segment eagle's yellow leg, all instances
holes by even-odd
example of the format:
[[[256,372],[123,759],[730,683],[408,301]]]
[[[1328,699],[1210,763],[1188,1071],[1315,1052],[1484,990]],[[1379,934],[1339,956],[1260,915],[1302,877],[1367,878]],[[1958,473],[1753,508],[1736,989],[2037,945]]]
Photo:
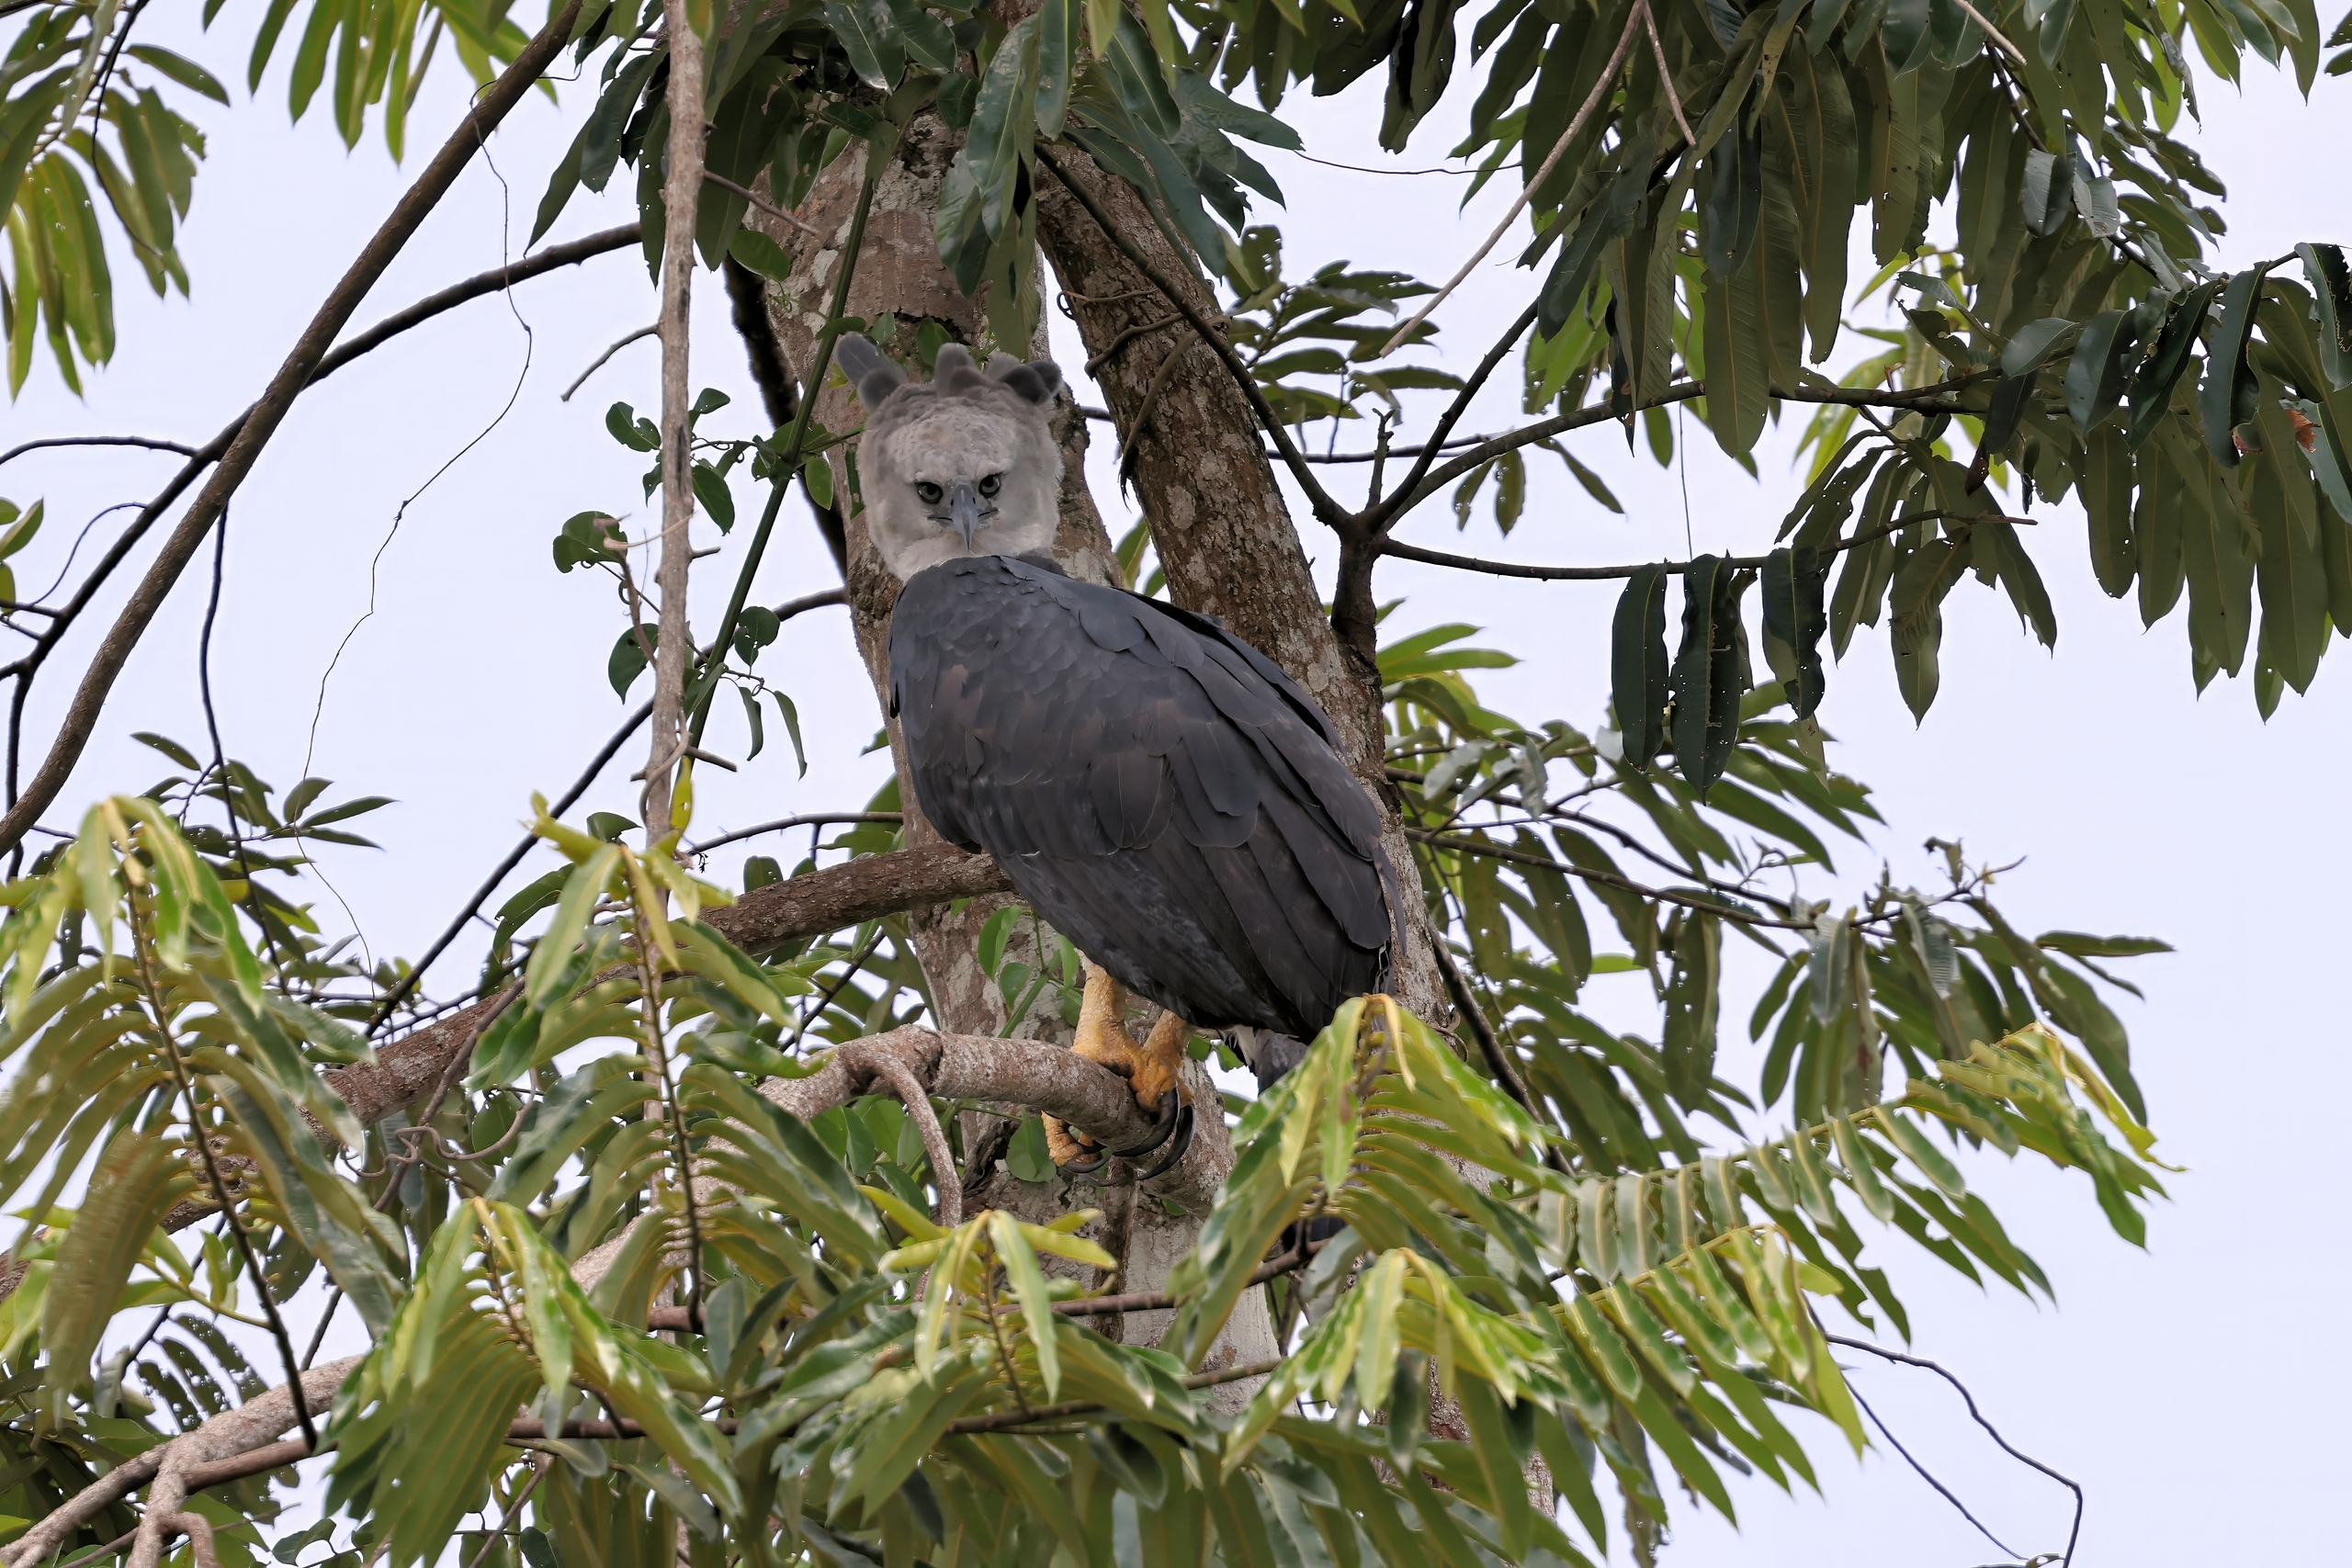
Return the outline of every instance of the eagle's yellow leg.
[[[1192,1097],[1182,1082],[1182,1070],[1192,1032],[1191,1025],[1172,1012],[1162,1012],[1141,1050],[1132,1082],[1138,1100],[1148,1108],[1157,1107],[1167,1093],[1173,1092],[1189,1103]]]
[[[1162,1015],[1145,1045],[1138,1049],[1124,1024],[1127,991],[1114,977],[1090,960],[1083,960],[1084,988],[1072,1051],[1131,1079],[1139,1105],[1155,1111],[1171,1091],[1189,1100],[1181,1082],[1181,1069],[1191,1032],[1188,1024],[1171,1013]],[[1052,1116],[1044,1117],[1049,1155],[1057,1165],[1069,1165],[1095,1153],[1100,1146]]]

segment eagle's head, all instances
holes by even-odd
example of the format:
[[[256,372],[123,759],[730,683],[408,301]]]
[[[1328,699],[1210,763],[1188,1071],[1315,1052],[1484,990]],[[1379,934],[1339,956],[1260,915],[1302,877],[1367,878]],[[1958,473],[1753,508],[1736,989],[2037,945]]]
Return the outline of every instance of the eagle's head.
[[[941,347],[932,382],[913,383],[867,340],[853,334],[842,338],[836,352],[867,413],[859,456],[867,532],[892,572],[903,581],[930,566],[956,558],[1050,550],[1057,524],[1061,458],[1047,422],[1050,406],[1062,377],[1052,361],[1019,362],[999,354],[983,371],[960,344]]]

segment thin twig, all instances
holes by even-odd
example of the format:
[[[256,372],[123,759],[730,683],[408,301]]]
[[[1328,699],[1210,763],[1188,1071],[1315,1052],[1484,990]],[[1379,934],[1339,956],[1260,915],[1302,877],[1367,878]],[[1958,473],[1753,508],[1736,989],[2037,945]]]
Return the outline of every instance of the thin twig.
[[[177,442],[136,436],[63,436],[44,438],[28,441],[0,454],[0,467],[34,450],[66,447],[133,447],[170,452],[187,457],[198,457],[198,449]]]
[[[760,196],[749,188],[705,168],[701,173],[705,183],[714,184],[747,199],[755,209],[798,230],[808,236],[821,240],[821,231],[787,210]]]
[[[2023,54],[1993,23],[1968,0],[1953,0],[1959,8],[1980,27],[1991,39],[2020,65],[2028,63]]]
[[[1362,515],[1371,537],[1381,537],[1424,493],[1424,480],[1452,431],[1474,398],[1515,344],[1537,320],[1540,305],[1531,302],[1495,342],[1440,417],[1430,440],[1387,502],[1369,505]]]
[[[2000,1540],[1972,1512],[1954,1492],[1932,1473],[1903,1445],[1860,1392],[1849,1387],[1849,1391],[1872,1424],[1917,1474],[1950,1503],[1983,1536],[2007,1556],[2022,1561],[2024,1556]]]
[[[726,844],[754,837],[803,826],[818,826],[840,824],[866,824],[898,826],[903,822],[903,814],[891,812],[853,812],[849,813],[823,813],[791,817],[722,834],[687,845],[683,852],[689,856],[699,855]]]
[[[1150,381],[1129,428],[1120,459],[1119,479],[1123,490],[1130,483],[1140,455],[1141,439],[1148,431],[1159,400],[1190,344],[1180,342],[1170,347]]]
[[[599,369],[617,354],[619,350],[636,342],[659,333],[661,325],[657,322],[637,330],[618,339],[603,351],[560,396],[560,401],[568,403],[572,395]]]
[[[783,494],[808,453],[814,410],[842,331],[851,287],[887,152],[871,149],[848,230],[825,322],[820,331],[790,434],[774,461],[771,496],[747,549],[716,638],[696,674],[703,694],[692,715],[685,737],[689,744],[700,741],[718,684],[707,672],[723,665],[781,508]],[[814,595],[797,603],[812,606],[817,601]]]
[[[326,1305],[322,1310],[311,1340],[302,1360],[302,1371],[308,1371],[322,1346],[336,1309],[344,1298],[344,1292],[339,1285],[331,1290]]]
[[[1997,1446],[2013,1458],[2067,1487],[2073,1493],[2075,1503],[2074,1518],[2061,1568],[2069,1568],[2079,1537],[2085,1502],[2083,1487],[2048,1465],[2013,1447],[1982,1414],[1968,1388],[1951,1372],[1931,1360],[1889,1350],[1869,1342],[1825,1333],[1824,1337],[1828,1343],[1871,1354],[1884,1359],[1932,1371],[1949,1382],[1961,1394],[1973,1419],[1991,1437]]]
[[[1638,0],[1611,58],[1586,99],[1533,176],[1528,179],[1501,220],[1454,276],[1372,356],[1374,360],[1386,356],[1409,338],[1464,282],[1510,230],[1608,94],[1647,13],[1647,0]]]
[[[1180,314],[1170,314],[1150,321],[1132,325],[1123,330],[1100,352],[1085,362],[1084,372],[1091,378],[1128,343],[1137,338],[1182,321]]]
[[[1696,147],[1697,139],[1689,123],[1673,81],[1672,73],[1664,51],[1658,29],[1647,0],[1639,0],[1637,7],[1647,32],[1656,62],[1660,73],[1661,83],[1675,121],[1687,145]]]
[[[1445,835],[1408,826],[1404,830],[1408,837],[1436,848],[1550,870],[1592,883],[1619,887],[1647,899],[1672,904],[1747,925],[1809,931],[1815,928],[1810,923],[1773,918],[1722,903],[1665,889],[1655,889],[1611,873],[1555,860],[1504,846]]]
[[[541,1456],[530,1478],[504,1510],[501,1525],[497,1531],[489,1533],[481,1550],[471,1561],[467,1568],[481,1568],[492,1551],[505,1535],[512,1531],[523,1506],[548,1471],[551,1461],[547,1456]]]
[[[1019,1427],[1036,1421],[1054,1420],[1098,1413],[1106,1407],[1091,1402],[1074,1402],[1069,1404],[1012,1411],[960,1419],[950,1424],[945,1432],[955,1435],[991,1432]],[[1214,1372],[1189,1375],[1180,1380],[1187,1389],[1197,1389],[1267,1375],[1283,1365],[1280,1359],[1242,1364]]]
[[[1549,567],[1495,561],[1429,549],[1389,539],[1379,540],[1379,553],[1431,565],[1493,575],[1543,581],[1607,581],[1629,578],[1636,571],[1654,565],[1667,575],[1683,575],[1690,569],[1689,560],[1593,567]],[[1880,527],[1817,548],[1823,557],[1842,553],[1895,534],[1916,524],[1947,518],[1964,523],[1998,523],[2017,526],[2036,526],[2036,520],[1994,513],[1961,513],[1936,510],[1913,513]],[[1733,569],[1761,570],[1768,557],[1722,557],[1719,564]]]
[[[292,1403],[305,1441],[315,1447],[317,1438],[301,1382],[301,1370],[270,1288],[267,1277],[236,1212],[235,1203],[221,1175],[196,1090],[170,1022],[171,1013],[154,967],[153,940],[135,882],[130,905],[136,964],[154,1032],[187,1105],[191,1136],[198,1149],[209,1191],[220,1201],[230,1235],[256,1293],[282,1358],[292,1395]]]
[[[796,1049],[808,1030],[830,1007],[878,946],[886,931],[881,923],[876,921],[875,931],[853,956],[848,965],[819,1000],[798,1021],[791,1036],[784,1042],[782,1049],[787,1054]]]
[[[536,835],[526,835],[480,886],[462,909],[379,1005],[363,1033],[372,1037],[421,980],[426,969],[457,940],[489,897],[539,841]],[[604,769],[650,716],[650,701],[641,705],[609,739],[560,799],[549,809],[550,816],[560,818],[585,794]]]

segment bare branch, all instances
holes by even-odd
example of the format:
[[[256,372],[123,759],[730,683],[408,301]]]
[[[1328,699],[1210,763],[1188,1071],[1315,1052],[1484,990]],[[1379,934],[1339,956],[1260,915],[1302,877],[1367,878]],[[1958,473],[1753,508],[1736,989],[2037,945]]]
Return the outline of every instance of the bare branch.
[[[705,168],[702,172],[702,179],[707,183],[716,185],[745,198],[758,210],[788,225],[813,238],[823,239],[819,230],[790,212],[759,196],[755,191]]]
[[[42,767],[0,820],[0,851],[13,848],[59,794],[88,740],[115,679],[170,590],[326,355],[336,333],[495,128],[535,82],[568,38],[582,0],[571,0],[485,91],[329,295],[252,411],[243,418],[214,471],[125,605],[87,669]],[[152,1568],[152,1544],[142,1540],[134,1552],[134,1568]],[[26,682],[18,682],[18,712]]]
[[[564,266],[572,265],[639,242],[641,227],[633,222],[551,247],[509,265],[485,271],[427,297],[381,321],[330,352],[311,374],[308,385],[313,386],[338,369],[397,336],[456,307]],[[149,502],[56,616],[59,622],[25,658],[0,669],[0,674],[26,675],[39,670],[70,625],[157,518],[203,470],[225,453],[254,410],[250,407],[202,447],[190,450],[190,459],[158,495]],[[115,438],[76,437],[27,445],[22,450],[43,445],[113,444]],[[179,450],[175,444],[138,440],[140,444]],[[16,734],[12,725],[10,767],[13,775]]]
[[[0,454],[0,467],[17,457],[36,450],[67,447],[133,447],[170,452],[188,457],[198,457],[198,449],[176,442],[137,436],[66,436],[45,438],[28,441]]]
[[[2082,1486],[2048,1465],[2014,1448],[1979,1410],[1971,1392],[1955,1375],[1934,1361],[1887,1349],[1866,1341],[1824,1333],[1824,1338],[1830,1344],[1861,1351],[1889,1361],[1933,1371],[1960,1392],[1973,1419],[2011,1457],[2067,1487],[2074,1495],[2075,1505],[2074,1521],[2061,1565],[2069,1568],[2078,1539],[2085,1501]]]
[[[790,817],[729,832],[688,845],[684,852],[688,855],[698,855],[729,843],[798,827],[842,824],[898,826],[903,822],[904,814],[892,812],[848,812],[844,813],[821,813]]]
[[[1704,380],[1692,380],[1673,385],[1630,411],[1603,404],[1578,408],[1490,439],[1433,469],[1410,494],[1410,502],[1397,508],[1398,516],[1491,458],[1563,433],[1610,422],[1644,409],[1666,406],[1706,395]],[[1973,384],[1999,374],[1996,368],[1975,371],[1925,387],[1890,391],[1835,387],[1769,389],[1769,397],[1791,402],[1885,409],[1906,412],[1948,412],[1957,409],[1956,394]]]
[[[1413,467],[1387,502],[1368,509],[1369,534],[1382,535],[1416,502],[1422,491],[1422,482],[1454,427],[1471,401],[1510,350],[1536,321],[1540,307],[1531,303],[1493,344],[1442,414],[1430,440],[1417,456]]]
[[[1622,888],[1645,898],[1714,915],[1746,925],[1811,931],[1811,923],[1770,917],[1729,904],[1666,889],[1653,888],[1609,872],[1559,861],[1501,845],[1408,827],[1408,836],[1438,849],[1550,870],[1588,882]]]
[[[888,1084],[902,1101],[910,1117],[915,1120],[928,1156],[938,1198],[936,1224],[951,1229],[962,1224],[962,1183],[945,1134],[924,1087],[903,1059],[887,1051],[873,1048],[865,1040],[844,1043],[835,1054],[854,1073],[864,1069]]]
[[[1499,576],[1543,581],[1605,581],[1629,578],[1645,565],[1657,565],[1666,575],[1686,574],[1691,563],[1681,561],[1587,567],[1550,567],[1489,560],[1425,548],[1385,538],[1377,542],[1380,554],[1447,568]],[[2035,526],[2037,520],[1995,513],[1962,513],[1939,509],[1910,513],[1878,528],[1818,547],[1822,556],[1833,556],[1875,541],[1917,524],[1949,518],[1962,522],[2001,523],[2016,526]],[[1760,570],[1766,563],[1766,557],[1726,557],[1722,563],[1736,569]]]
[[[595,372],[607,363],[623,348],[646,337],[657,335],[661,330],[660,322],[656,322],[629,333],[608,345],[560,396],[560,401],[567,402]]]
[[[254,1458],[256,1444],[276,1438],[297,1423],[289,1389],[281,1384],[180,1436],[136,1456],[84,1488],[0,1552],[0,1560],[17,1568],[47,1560],[80,1526],[152,1480],[149,1507],[130,1560],[142,1568],[153,1568],[171,1517],[196,1488],[234,1477],[209,1473],[218,1461]],[[354,1356],[328,1363],[302,1374],[305,1402],[313,1415],[324,1415],[345,1377],[360,1363]],[[282,1453],[287,1448],[308,1449],[299,1442],[274,1446],[282,1456],[263,1469],[272,1469],[303,1456]]]

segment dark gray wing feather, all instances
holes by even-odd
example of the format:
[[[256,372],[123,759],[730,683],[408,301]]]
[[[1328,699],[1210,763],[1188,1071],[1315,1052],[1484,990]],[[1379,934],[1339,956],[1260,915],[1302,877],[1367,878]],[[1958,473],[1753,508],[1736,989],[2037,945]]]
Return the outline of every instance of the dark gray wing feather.
[[[1034,560],[990,557],[953,561],[916,575],[899,602],[891,630],[892,683],[920,807],[944,836],[995,856],[1038,912],[1127,985],[1204,1028],[1252,1027],[1311,1037],[1343,999],[1385,983],[1395,876],[1380,848],[1378,814],[1336,751],[1322,711],[1273,665],[1210,620],[1111,589],[1077,582]]]

